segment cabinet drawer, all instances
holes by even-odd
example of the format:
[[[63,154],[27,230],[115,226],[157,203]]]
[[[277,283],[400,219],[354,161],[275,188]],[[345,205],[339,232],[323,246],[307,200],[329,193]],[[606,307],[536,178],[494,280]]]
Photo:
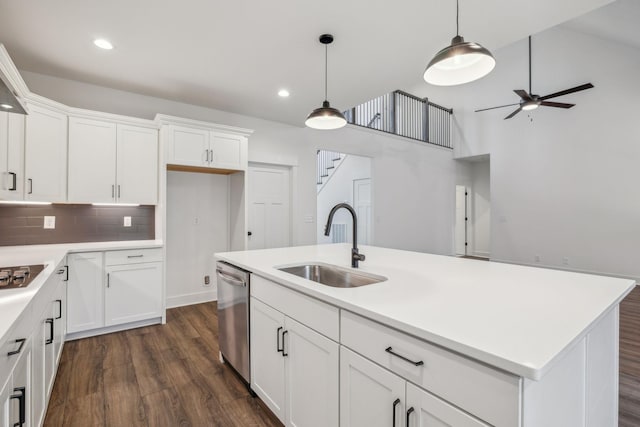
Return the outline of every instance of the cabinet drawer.
[[[136,264],[138,263],[155,262],[162,261],[162,248],[154,248],[152,249],[139,249],[127,250],[109,251],[105,253],[105,266],[116,265]]]
[[[251,295],[281,312],[316,331],[335,341],[339,341],[339,309],[333,306],[324,303],[258,276],[251,274],[250,291]]]
[[[349,312],[342,309],[341,316],[341,343],[364,356],[408,380],[496,426],[518,426],[520,418],[520,378],[489,367],[375,322]]]
[[[32,305],[29,305],[23,312],[6,335],[6,340],[4,340],[0,346],[0,389],[18,360],[21,354],[26,351],[28,342],[32,332],[33,321],[32,320]],[[22,345],[21,352],[9,355],[9,353],[17,351]],[[23,341],[16,341],[18,340],[25,340]]]

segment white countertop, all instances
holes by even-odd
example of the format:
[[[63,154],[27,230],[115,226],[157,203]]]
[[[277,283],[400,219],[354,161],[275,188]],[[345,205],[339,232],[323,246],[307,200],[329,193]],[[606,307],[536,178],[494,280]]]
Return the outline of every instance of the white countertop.
[[[162,247],[164,243],[160,240],[142,240],[140,241],[128,241],[106,242],[78,243],[47,245],[5,246],[0,248],[0,267],[17,266],[39,264],[45,264],[46,268],[34,278],[27,288],[19,289],[0,289],[0,347],[6,338],[7,333],[22,313],[26,310],[33,298],[68,253],[98,251]]]
[[[280,271],[273,267],[303,263],[322,262],[350,268],[350,244],[337,244],[248,251],[217,253],[216,257],[311,296],[512,373],[535,380],[540,379],[556,360],[585,334],[593,323],[615,306],[633,289],[635,282],[631,280],[468,259],[364,246],[359,248],[366,256],[366,261],[360,263],[360,271],[388,277],[388,281],[356,288],[335,288],[319,284]]]

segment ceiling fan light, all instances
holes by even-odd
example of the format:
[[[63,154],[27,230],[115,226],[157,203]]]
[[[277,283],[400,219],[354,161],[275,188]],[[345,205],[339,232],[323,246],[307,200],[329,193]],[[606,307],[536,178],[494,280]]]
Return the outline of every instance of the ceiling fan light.
[[[540,101],[527,101],[521,105],[521,109],[525,111],[529,111],[537,109],[540,105]]]
[[[325,130],[329,130],[341,128],[345,126],[347,122],[343,114],[338,110],[330,106],[329,102],[325,100],[323,103],[322,107],[315,109],[307,118],[305,122],[306,126],[314,129]]]
[[[426,68],[423,77],[426,82],[434,85],[443,86],[450,86],[464,84],[482,78],[491,72],[495,66],[496,62],[489,50],[476,43],[470,42],[465,42],[462,36],[457,36],[452,39],[451,44],[438,52],[429,63]]]

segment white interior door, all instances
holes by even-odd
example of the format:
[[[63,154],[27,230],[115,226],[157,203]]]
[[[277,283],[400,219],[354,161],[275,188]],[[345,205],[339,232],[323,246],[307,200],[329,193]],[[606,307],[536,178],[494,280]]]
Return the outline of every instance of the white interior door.
[[[249,249],[261,249],[283,247],[290,246],[290,187],[290,169],[286,167],[257,165],[249,166],[248,192],[249,206],[249,230],[248,245]]]
[[[455,246],[457,255],[466,255],[467,231],[466,227],[467,219],[467,191],[465,186],[456,186],[456,207],[455,230]]]
[[[371,180],[369,177],[364,179],[357,179],[353,180],[353,201],[358,220],[358,242],[366,245],[371,243],[372,228],[371,213],[371,195],[372,191]]]

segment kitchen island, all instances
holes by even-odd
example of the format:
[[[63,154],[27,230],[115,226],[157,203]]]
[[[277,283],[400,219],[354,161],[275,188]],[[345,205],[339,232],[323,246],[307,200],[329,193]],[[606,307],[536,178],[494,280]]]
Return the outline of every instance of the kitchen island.
[[[351,245],[337,244],[215,254],[217,258],[251,271],[251,308],[252,388],[286,424],[295,424],[295,417],[304,418],[310,402],[298,402],[290,389],[293,366],[288,366],[282,403],[263,389],[266,356],[261,349],[263,322],[256,324],[257,319],[273,317],[273,310],[285,316],[281,331],[307,327],[338,347],[336,372],[332,373],[330,364],[325,367],[323,382],[329,396],[335,387],[335,402],[323,408],[328,412],[335,411],[335,418],[325,419],[325,425],[366,425],[360,420],[392,420],[399,426],[433,418],[453,420],[450,425],[543,426],[613,426],[617,424],[618,304],[636,285],[630,280],[372,247],[360,247],[367,258],[358,271],[387,277],[383,282],[355,288],[333,288],[280,271],[278,267],[319,262],[349,268]],[[372,391],[386,374],[406,381],[402,391],[389,392],[390,402],[375,403],[375,397],[394,387],[381,387],[378,394],[353,394],[359,386]],[[294,341],[295,331],[285,334],[275,331],[267,339],[275,342],[280,357],[289,341]],[[292,349],[287,363],[294,365]]]

